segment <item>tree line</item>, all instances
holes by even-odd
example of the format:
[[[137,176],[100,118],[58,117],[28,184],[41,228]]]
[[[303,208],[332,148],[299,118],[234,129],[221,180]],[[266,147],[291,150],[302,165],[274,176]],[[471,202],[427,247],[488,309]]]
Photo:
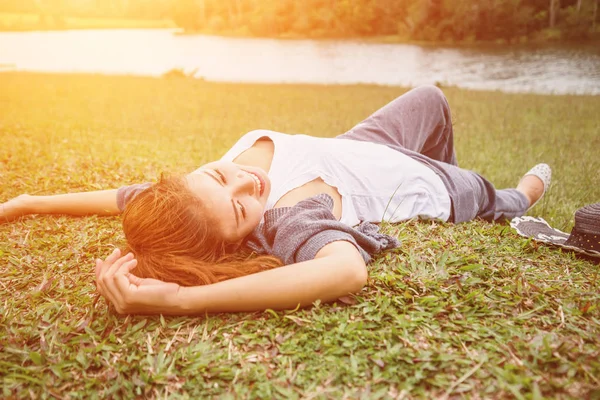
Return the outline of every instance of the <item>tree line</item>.
[[[509,42],[535,40],[579,40],[599,37],[599,0],[4,0],[0,6],[0,10],[38,12],[44,14],[104,17],[151,18],[169,18],[187,31],[247,36],[280,37],[334,38],[381,36],[391,35],[407,40],[458,42],[494,41]]]
[[[595,35],[598,16],[599,0],[360,0],[177,0],[175,4],[174,17],[176,23],[189,31],[228,32],[233,34],[282,37],[343,37],[395,35],[408,40],[459,42],[492,41],[521,41],[531,39],[585,39]]]

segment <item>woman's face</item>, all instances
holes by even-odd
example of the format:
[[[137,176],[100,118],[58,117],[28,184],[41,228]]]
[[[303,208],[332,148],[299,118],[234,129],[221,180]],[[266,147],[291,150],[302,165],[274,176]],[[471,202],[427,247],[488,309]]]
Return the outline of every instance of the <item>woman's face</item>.
[[[206,207],[213,216],[225,240],[232,243],[240,242],[257,227],[262,218],[271,187],[270,181],[266,172],[260,168],[240,165],[231,162],[217,161],[205,165],[199,170],[186,176],[186,180],[191,191],[202,200]]]

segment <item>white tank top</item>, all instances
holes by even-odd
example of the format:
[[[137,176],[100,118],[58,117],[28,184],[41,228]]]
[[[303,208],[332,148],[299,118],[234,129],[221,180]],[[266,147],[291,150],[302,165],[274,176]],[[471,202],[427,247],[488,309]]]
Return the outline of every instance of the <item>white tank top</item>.
[[[441,179],[428,167],[404,154],[383,145],[344,139],[320,138],[303,135],[291,135],[265,130],[256,130],[245,134],[221,159],[230,162],[254,144],[259,138],[266,137],[271,139],[274,145],[274,154],[268,175],[271,181],[271,191],[266,205],[267,209],[272,208],[283,195],[292,190],[318,178],[337,189],[342,199],[342,211],[341,222],[353,226],[363,221],[376,222],[386,221],[396,222],[413,218],[417,216],[440,219],[445,221],[449,219],[451,206],[449,195]]]

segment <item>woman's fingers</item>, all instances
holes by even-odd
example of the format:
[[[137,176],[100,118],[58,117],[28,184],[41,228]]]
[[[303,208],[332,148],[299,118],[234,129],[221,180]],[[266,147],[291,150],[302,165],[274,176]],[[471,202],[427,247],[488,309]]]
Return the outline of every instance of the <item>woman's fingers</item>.
[[[123,279],[129,271],[129,270],[134,268],[137,264],[137,260],[133,259],[133,255],[128,255],[119,259],[111,266],[102,279],[104,285],[104,289],[107,293],[113,305],[117,306],[123,303],[123,292],[118,289],[117,282],[119,279]]]
[[[119,257],[121,257],[121,254],[120,249],[116,248],[115,248],[111,254],[106,258],[104,262],[108,264],[111,264],[118,260]]]
[[[140,289],[143,287],[148,287],[150,281],[158,283],[165,284],[162,281],[140,278],[128,272],[137,265],[137,260],[131,260],[120,267],[114,274],[108,287],[111,293],[111,297],[114,299],[113,304],[115,308],[120,314],[144,312],[148,312],[146,303],[151,300],[151,296],[145,295]]]
[[[112,278],[110,284],[106,287],[110,293],[111,302],[119,314],[123,314],[132,312],[131,308],[133,304],[132,293],[137,287],[131,283],[128,277],[129,273],[127,271],[129,262],[122,267],[126,268],[117,272]]]
[[[104,261],[100,259],[96,260],[95,270],[96,280],[96,285],[102,295],[103,293],[103,277],[111,265],[119,258],[120,254],[120,250],[118,248],[113,250],[113,251]]]
[[[166,283],[160,280],[149,278],[140,278],[130,273],[129,276],[133,277],[129,280],[137,286],[146,286],[161,285]]]
[[[95,273],[96,281],[95,279],[97,289],[102,293],[101,291],[100,278],[100,274],[102,266],[102,260],[100,259],[96,259],[95,262],[95,266],[94,271],[95,269]]]
[[[177,284],[164,282],[156,279],[140,278],[129,272],[137,266],[137,261],[131,253],[121,257],[121,253],[117,249],[104,260],[96,259],[95,271],[98,291],[111,303],[120,314],[133,313],[157,313],[162,312],[173,313],[173,309],[176,305],[177,294],[180,288]]]
[[[149,281],[152,279],[145,278],[141,278],[131,273],[127,273],[126,276],[131,284],[138,287],[144,285],[148,283],[144,281]]]
[[[109,266],[108,267],[105,272],[105,276],[113,276],[122,266],[124,264],[134,259],[133,253],[129,253],[124,256],[119,258],[115,261]]]
[[[96,260],[96,266],[95,270],[96,278],[96,283],[98,291],[110,302],[114,304],[119,303],[121,297],[119,292],[116,288],[114,282],[116,273],[125,274],[136,265],[137,261],[133,259],[133,254],[130,253],[122,257],[119,249],[115,249],[104,261],[100,260]]]
[[[98,262],[99,258],[96,262],[96,266],[95,271],[97,280],[100,280],[105,273],[108,269],[120,256],[120,250],[116,247],[111,254],[103,261]]]
[[[125,275],[118,273],[115,277],[114,284],[120,295],[118,302],[114,304],[118,312],[122,314],[131,314],[135,313],[144,314],[174,314],[176,315],[181,313],[178,301],[178,293],[181,288],[178,284],[165,282],[159,280],[144,278],[139,278],[129,272]]]

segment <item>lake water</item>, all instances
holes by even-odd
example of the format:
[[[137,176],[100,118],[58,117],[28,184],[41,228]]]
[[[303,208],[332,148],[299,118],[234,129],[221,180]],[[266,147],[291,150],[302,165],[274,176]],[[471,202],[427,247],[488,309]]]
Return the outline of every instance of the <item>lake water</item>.
[[[160,76],[171,69],[180,68],[187,72],[197,71],[195,75],[211,81],[279,83],[354,84],[358,83],[388,85],[414,86],[439,82],[464,88],[524,92],[567,94],[600,94],[600,46],[574,47],[563,46],[482,48],[425,47],[401,44],[381,44],[352,41],[327,40],[323,41],[232,38],[199,35],[178,35],[175,29],[155,30],[84,30],[45,32],[0,32],[0,70],[13,70],[55,72],[74,72]]]

